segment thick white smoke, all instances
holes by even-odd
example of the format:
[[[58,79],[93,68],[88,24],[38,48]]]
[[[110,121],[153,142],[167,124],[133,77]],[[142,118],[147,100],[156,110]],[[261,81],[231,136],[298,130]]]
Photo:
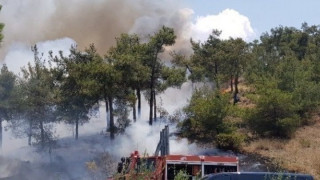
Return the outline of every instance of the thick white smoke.
[[[192,35],[195,40],[203,41],[207,39],[209,34],[212,32],[212,29],[217,29],[222,31],[221,38],[223,39],[227,39],[231,37],[235,38],[238,37],[243,39],[247,41],[253,40],[256,36],[255,32],[251,26],[250,21],[247,17],[232,9],[226,9],[217,15],[213,15],[201,16],[197,17],[196,22],[192,26]]]
[[[155,151],[160,138],[160,132],[168,123],[168,121],[158,120],[152,127],[148,123],[148,106],[147,102],[143,101],[142,112],[141,118],[134,123],[127,129],[125,134],[117,137],[112,145],[109,149],[114,155],[119,156],[128,156],[132,151],[137,150],[141,153],[147,152],[149,155],[153,155]],[[164,94],[157,97],[158,102],[160,101],[163,106],[162,106],[169,114],[173,114],[174,112],[187,105],[189,97],[191,97],[193,88],[193,84],[191,82],[187,82],[182,85],[181,89],[171,88],[167,89]],[[178,139],[174,136],[170,136],[170,154],[195,154],[199,152],[199,150],[195,144],[189,144],[187,139]],[[172,123],[169,127],[170,134],[176,132],[176,125]]]

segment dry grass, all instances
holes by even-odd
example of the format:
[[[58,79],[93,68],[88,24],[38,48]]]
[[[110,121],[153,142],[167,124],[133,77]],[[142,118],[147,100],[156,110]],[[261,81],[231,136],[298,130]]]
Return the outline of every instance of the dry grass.
[[[312,123],[297,130],[293,138],[289,140],[269,139],[258,139],[253,141],[249,144],[244,147],[243,150],[250,153],[258,154],[269,159],[272,159],[275,165],[287,170],[300,173],[305,173],[313,175],[316,180],[320,180],[320,114],[316,115],[308,122]],[[239,95],[241,101],[237,104],[243,108],[251,108],[256,107],[254,103],[249,97],[249,95],[254,97],[255,90],[253,87],[246,85],[241,79],[241,83],[239,85]],[[224,91],[230,93],[230,87]]]
[[[265,139],[259,139],[252,142],[245,147],[244,148],[245,151],[253,153],[257,153],[261,155],[275,160],[277,164],[278,164],[285,169],[296,172],[312,174],[316,179],[320,180],[320,121],[317,117],[317,120],[315,120],[315,124],[303,127],[298,130],[293,138],[289,140]]]

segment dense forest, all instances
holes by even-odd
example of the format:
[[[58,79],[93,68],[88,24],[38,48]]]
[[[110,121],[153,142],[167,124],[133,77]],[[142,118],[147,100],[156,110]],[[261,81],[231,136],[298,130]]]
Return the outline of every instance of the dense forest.
[[[71,46],[70,51],[66,56],[62,51],[58,56],[49,51],[49,57],[44,57],[38,50],[36,45],[31,48],[34,54],[34,62],[22,67],[20,75],[15,74],[9,70],[5,64],[1,67],[0,78],[0,147],[2,143],[2,121],[7,121],[12,129],[18,134],[28,138],[29,145],[37,144],[40,148],[51,147],[55,140],[54,134],[51,129],[52,123],[61,122],[74,125],[76,133],[75,138],[79,136],[78,127],[90,120],[90,115],[101,101],[105,103],[108,125],[106,131],[110,133],[110,138],[114,139],[116,135],[125,132],[126,127],[138,120],[141,113],[141,103],[143,96],[148,100],[149,123],[150,127],[158,120],[161,109],[157,97],[170,87],[179,88],[184,82],[189,81],[203,85],[195,89],[188,105],[178,114],[166,118],[177,124],[179,135],[195,142],[211,142],[221,148],[236,150],[240,150],[243,143],[253,137],[291,138],[295,131],[303,126],[313,124],[312,117],[319,108],[320,96],[318,92],[320,85],[320,27],[303,23],[301,29],[279,26],[261,35],[260,39],[252,42],[246,42],[239,38],[220,39],[220,31],[214,30],[205,42],[197,42],[191,39],[193,53],[190,57],[178,52],[170,52],[171,59],[165,59],[163,55],[166,46],[174,45],[176,36],[172,28],[163,26],[159,31],[149,36],[148,40],[141,40],[137,34],[122,34],[116,38],[116,44],[108,50],[106,54],[102,55],[97,52],[93,43],[83,51]]]

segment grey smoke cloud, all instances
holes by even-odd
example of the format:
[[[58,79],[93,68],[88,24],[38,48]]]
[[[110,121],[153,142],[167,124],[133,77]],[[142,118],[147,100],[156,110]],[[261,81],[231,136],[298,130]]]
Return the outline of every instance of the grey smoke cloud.
[[[161,0],[157,1],[143,0],[67,0],[0,0],[3,7],[0,13],[0,21],[6,24],[4,31],[4,38],[0,52],[0,61],[3,61],[8,52],[13,50],[20,51],[13,48],[17,43],[25,49],[39,42],[47,42],[62,39],[70,39],[75,41],[80,49],[87,47],[93,42],[96,46],[99,53],[105,54],[110,46],[114,45],[116,36],[117,37],[122,33],[136,33],[144,39],[153,34],[163,25],[174,28],[177,36],[176,44],[172,47],[166,47],[170,51],[174,50],[185,55],[191,55],[191,50],[189,41],[191,37],[195,40],[205,41],[213,29],[218,29],[223,31],[223,38],[234,37],[241,37],[248,41],[256,35],[252,29],[249,19],[235,10],[227,9],[216,15],[199,16],[194,20],[194,13],[192,9],[184,8],[184,4],[182,0]],[[6,57],[4,62],[13,61],[18,61],[15,59]],[[168,52],[163,59],[169,59]],[[66,51],[69,49],[61,48],[60,50]],[[32,61],[32,59],[28,59],[24,61]],[[69,40],[66,44],[70,44]]]
[[[95,43],[100,53],[106,53],[109,47],[115,43],[114,39],[122,33],[128,33],[133,27],[138,30],[137,23],[141,28],[153,30],[169,19],[166,16],[176,12],[179,7],[180,1],[175,2],[167,0],[156,1],[140,0],[133,1],[128,0],[47,0],[1,0],[0,3],[3,7],[0,16],[0,21],[6,24],[5,28],[3,32],[5,37],[3,41],[2,54],[8,51],[8,48],[14,43],[19,42],[23,42],[31,45],[41,41],[57,39],[67,37],[71,38],[76,41],[78,46],[81,48],[87,47],[90,43]],[[162,17],[163,21],[159,21],[154,24],[146,23],[142,18],[149,17],[153,18]],[[139,32],[135,31],[135,33],[144,33],[143,31]]]

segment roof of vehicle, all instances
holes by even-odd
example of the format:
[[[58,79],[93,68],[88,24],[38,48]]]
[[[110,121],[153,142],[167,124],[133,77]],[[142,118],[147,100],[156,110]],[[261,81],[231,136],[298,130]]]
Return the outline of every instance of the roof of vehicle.
[[[205,156],[187,155],[167,155],[166,157],[166,161],[186,162],[208,162],[225,163],[236,163],[238,162],[238,158],[236,157],[218,156]]]

